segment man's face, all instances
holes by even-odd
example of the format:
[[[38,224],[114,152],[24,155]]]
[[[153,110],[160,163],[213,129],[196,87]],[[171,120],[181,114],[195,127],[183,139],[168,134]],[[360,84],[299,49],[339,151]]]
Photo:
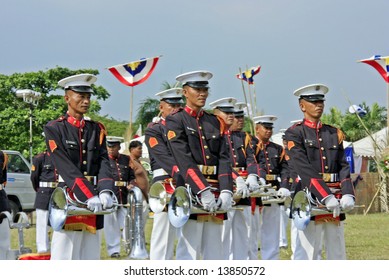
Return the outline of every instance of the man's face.
[[[160,101],[160,103],[159,108],[161,112],[161,116],[164,118],[165,118],[170,114],[176,109],[180,107],[182,105],[180,104],[171,104],[164,101]]]
[[[114,158],[115,158],[119,155],[120,145],[118,144],[116,144],[112,146],[107,146],[107,150],[109,155],[110,156]]]
[[[225,124],[229,127],[233,124],[234,118],[234,114],[232,113],[228,113],[217,109],[216,111],[215,109],[215,114],[223,120]]]
[[[142,146],[140,146],[132,148],[130,152],[132,156],[133,156],[137,159],[141,158],[142,154]]]
[[[273,132],[273,128],[267,127],[261,124],[256,124],[256,135],[261,141],[266,142],[271,138]]]
[[[189,86],[184,86],[183,93],[183,94],[186,98],[186,103],[190,108],[195,109],[199,109],[205,106],[208,95],[208,88],[193,88]]]
[[[90,104],[91,94],[89,93],[80,93],[70,90],[66,90],[65,97],[64,95],[65,100],[68,105],[68,110],[71,116],[79,115],[84,115],[89,110]]]
[[[302,99],[300,99],[299,104],[301,110],[304,114],[305,118],[311,121],[318,121],[321,117],[323,113],[324,109],[324,101],[316,101],[312,102]]]
[[[244,116],[238,116],[240,117],[235,116],[233,122],[232,127],[231,125],[231,130],[236,131],[241,131],[244,127]]]

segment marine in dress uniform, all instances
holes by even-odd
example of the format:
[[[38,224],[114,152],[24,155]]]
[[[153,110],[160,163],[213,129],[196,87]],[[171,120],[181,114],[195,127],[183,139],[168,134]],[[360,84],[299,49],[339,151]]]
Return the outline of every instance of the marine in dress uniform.
[[[167,143],[166,117],[175,110],[181,107],[183,103],[182,96],[182,88],[172,88],[160,92],[156,94],[160,101],[159,107],[161,116],[154,122],[150,123],[145,131],[145,140],[149,153],[151,169],[153,173],[152,183],[160,182],[164,185],[166,192],[169,197],[173,194],[176,186],[183,186],[185,182],[178,172],[178,167]],[[170,260],[174,258],[174,247],[177,235],[177,229],[170,224],[167,209],[158,213],[154,213],[153,220],[153,225],[150,242],[150,260]]]
[[[115,185],[114,190],[118,203],[124,205],[128,203],[128,189],[135,178],[134,172],[130,166],[131,158],[127,155],[119,153],[121,143],[123,139],[122,137],[107,136],[107,147],[110,165],[112,170],[113,178],[115,181]],[[104,215],[104,233],[108,255],[114,258],[120,258],[120,250],[122,231],[121,231],[124,227],[124,223],[127,213],[127,208],[120,205],[114,213]]]
[[[8,199],[5,188],[7,181],[7,168],[8,158],[7,154],[0,150],[0,212],[7,211],[11,213],[11,211]],[[0,260],[7,260],[7,252],[10,248],[10,232],[9,223],[5,216],[0,215]]]
[[[97,213],[104,209],[113,207],[112,197],[114,182],[106,148],[106,130],[101,123],[84,118],[84,114],[88,111],[90,104],[90,98],[93,91],[91,85],[98,79],[92,74],[79,74],[60,80],[57,84],[65,89],[65,101],[68,105],[68,110],[65,115],[47,123],[44,128],[47,149],[50,153],[54,164],[59,174],[59,187],[67,186],[70,193],[76,199],[86,204],[91,211]],[[103,215],[81,215],[68,217],[62,230],[53,232],[51,247],[51,259],[100,259],[100,246],[101,242],[100,231],[103,227]]]
[[[173,113],[166,118],[167,136],[170,147],[181,174],[189,185],[193,194],[201,203],[204,209],[213,212],[219,209],[226,211],[232,207],[232,172],[228,148],[221,122],[212,114],[207,113],[202,109],[205,105],[208,97],[208,80],[212,77],[212,73],[205,71],[194,71],[177,76],[177,80],[183,84],[183,94],[186,99],[186,107]],[[221,240],[223,220],[227,218],[225,214],[213,215],[208,214],[202,215],[196,214],[182,227],[176,250],[176,259],[222,259],[222,244]]]
[[[290,197],[289,184],[289,175],[287,163],[285,159],[285,151],[282,146],[270,141],[274,123],[277,119],[277,117],[272,115],[264,115],[252,118],[255,124],[257,145],[261,145],[261,152],[265,159],[266,183],[276,187],[278,191],[277,194],[281,197]],[[267,203],[263,201],[264,206],[261,212],[260,236],[261,256],[262,260],[275,260],[279,259],[279,247],[280,225],[280,206],[278,202]]]
[[[244,211],[228,211],[228,219],[224,221],[222,238],[224,250],[224,259],[239,260],[245,260],[249,259],[249,233],[251,214],[250,199],[249,197],[250,191],[254,191],[252,184],[246,183],[247,176],[254,176],[255,188],[259,188],[258,180],[259,166],[256,161],[254,151],[251,145],[251,139],[250,135],[242,130],[243,126],[235,125],[239,119],[244,117],[243,108],[241,111],[241,105],[236,108],[237,100],[231,97],[227,97],[215,101],[209,104],[215,113],[226,125],[225,134],[229,149],[230,159],[233,169],[232,174],[235,185],[234,193],[240,197],[235,203]]]
[[[287,151],[290,158],[289,163],[301,180],[301,187],[309,192],[313,200],[317,200],[317,204],[323,204],[329,210],[329,214],[313,216],[305,229],[297,231],[296,246],[292,259],[319,259],[322,243],[322,235],[327,259],[346,259],[343,222],[346,214],[339,214],[341,208],[345,211],[353,209],[355,200],[353,183],[350,178],[350,168],[345,156],[343,146],[344,134],[338,128],[324,124],[320,121],[324,108],[325,95],[328,91],[328,87],[321,84],[311,84],[298,89],[293,94],[299,98],[299,106],[304,115],[304,119],[287,129],[285,134],[288,147]]]
[[[58,185],[58,175],[55,168],[48,151],[44,151],[33,158],[30,178],[34,189],[36,193],[35,203],[34,206],[36,210],[36,237],[37,253],[44,253],[50,251],[50,242],[48,233],[49,229],[48,221],[49,219],[49,204],[52,193]]]

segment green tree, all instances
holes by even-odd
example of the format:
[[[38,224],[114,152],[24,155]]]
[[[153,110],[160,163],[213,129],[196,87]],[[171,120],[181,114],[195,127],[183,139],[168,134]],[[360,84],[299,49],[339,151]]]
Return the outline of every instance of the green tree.
[[[63,90],[57,90],[59,87],[57,82],[63,78],[72,75],[84,73],[99,74],[98,70],[92,69],[86,69],[72,70],[60,67],[57,67],[46,71],[22,73],[15,73],[9,76],[0,74],[0,137],[1,149],[9,149],[21,151],[28,159],[29,152],[30,124],[30,107],[21,98],[17,98],[16,93],[17,89],[30,89],[41,93],[41,98],[36,106],[33,107],[33,124],[32,128],[33,134],[33,155],[45,149],[44,139],[42,135],[43,127],[49,120],[55,119],[64,114],[67,109],[66,104],[63,100]],[[95,115],[100,111],[101,107],[98,100],[106,100],[111,95],[101,86],[93,86],[95,93],[91,104],[90,113]]]

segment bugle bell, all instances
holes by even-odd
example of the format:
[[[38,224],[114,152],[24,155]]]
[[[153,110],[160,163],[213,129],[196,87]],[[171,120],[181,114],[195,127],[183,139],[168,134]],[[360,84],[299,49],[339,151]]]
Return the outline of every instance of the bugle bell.
[[[200,203],[192,193],[189,186],[187,187],[179,186],[181,187],[177,187],[171,197],[168,207],[168,214],[169,220],[172,225],[177,228],[181,227],[188,221],[191,214],[223,214],[227,212],[225,211],[219,210],[212,212],[205,210]]]
[[[98,212],[93,212],[87,208],[87,203],[79,201],[70,197],[69,192],[70,192],[69,188],[65,186],[66,187],[57,187],[53,192],[50,199],[49,204],[49,219],[51,227],[56,231],[60,231],[63,227],[65,223],[67,217],[81,215],[101,215],[113,213],[117,209],[117,205],[118,205],[116,196],[112,191],[112,198],[114,203],[113,207],[108,209],[104,209]]]
[[[312,217],[320,215],[330,214],[334,212],[326,208],[326,206],[318,202],[317,199],[313,199],[311,193],[307,190],[297,191],[292,201],[291,209],[292,217],[294,223],[297,229],[304,230],[308,225]],[[338,214],[343,213],[347,213],[339,205]],[[366,207],[363,205],[355,205],[354,208],[361,207]]]
[[[149,195],[149,206],[151,210],[155,213],[160,213],[164,210],[166,206],[170,201],[170,199],[168,195],[164,185],[162,181],[157,181],[150,186]]]

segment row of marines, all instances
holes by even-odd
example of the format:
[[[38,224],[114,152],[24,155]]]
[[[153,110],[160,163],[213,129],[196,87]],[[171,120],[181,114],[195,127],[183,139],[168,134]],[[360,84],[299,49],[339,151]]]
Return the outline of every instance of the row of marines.
[[[203,110],[208,98],[209,81],[213,75],[207,71],[195,71],[176,76],[183,88],[174,88],[158,93],[161,115],[145,131],[145,142],[149,151],[153,182],[163,182],[168,193],[173,194],[177,186],[186,186],[194,200],[206,213],[191,215],[189,220],[179,229],[172,227],[167,210],[154,214],[153,226],[150,243],[150,259],[257,259],[259,242],[261,258],[268,260],[279,259],[280,222],[282,203],[277,202],[265,203],[253,194],[262,192],[269,184],[276,189],[278,198],[287,198],[301,189],[307,190],[312,198],[331,212],[313,217],[304,229],[296,229],[292,219],[291,227],[292,259],[320,259],[322,246],[324,242],[327,259],[346,259],[343,229],[344,212],[354,208],[355,197],[348,164],[345,158],[342,144],[344,137],[340,130],[320,122],[328,87],[318,84],[303,87],[295,91],[304,118],[285,131],[285,147],[270,141],[276,117],[271,115],[254,117],[255,136],[243,131],[244,106],[233,98],[223,98],[209,104],[213,110],[211,114]],[[67,186],[76,198],[86,203],[89,209],[96,212],[113,206],[113,193],[120,198],[121,182],[130,182],[130,179],[120,178],[123,169],[129,168],[130,164],[111,163],[106,148],[106,132],[103,125],[83,118],[89,107],[92,85],[97,80],[93,75],[83,74],[62,79],[59,83],[65,90],[65,100],[68,104],[68,111],[66,115],[45,125],[46,144],[59,178],[58,186]],[[51,259],[100,259],[100,230],[103,226],[103,216],[83,216],[69,217],[61,231],[55,231],[51,245]],[[107,231],[108,223],[104,221],[106,238],[114,233]],[[119,171],[115,176],[111,169],[116,165]],[[177,243],[174,257],[174,245],[177,238]],[[116,153],[119,158],[125,155]],[[118,234],[120,239],[120,224]]]

